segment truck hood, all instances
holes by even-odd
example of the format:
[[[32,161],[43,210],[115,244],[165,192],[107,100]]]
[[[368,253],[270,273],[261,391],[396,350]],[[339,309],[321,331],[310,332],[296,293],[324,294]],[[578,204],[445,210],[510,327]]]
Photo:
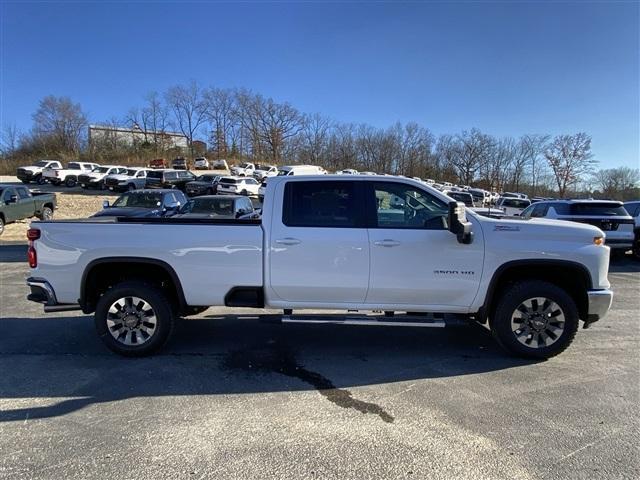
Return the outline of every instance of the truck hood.
[[[125,174],[114,174],[106,176],[106,178],[118,180],[116,181],[126,181],[131,179],[135,177],[133,177]]]
[[[26,171],[32,172],[33,173],[38,172],[43,170],[43,168],[42,167],[30,166],[25,166],[23,167],[19,167],[19,169]]]
[[[600,229],[591,225],[568,221],[542,218],[520,219],[512,217],[500,219],[485,217],[477,215],[476,217],[482,225],[485,235],[492,236],[510,236],[514,241],[516,237],[520,237],[525,242],[554,239],[560,241],[592,244],[594,237],[606,235]]]
[[[105,216],[122,217],[156,217],[162,215],[162,210],[160,209],[137,208],[133,207],[127,207],[123,208],[107,208],[100,211],[93,215],[92,217],[101,217]]]

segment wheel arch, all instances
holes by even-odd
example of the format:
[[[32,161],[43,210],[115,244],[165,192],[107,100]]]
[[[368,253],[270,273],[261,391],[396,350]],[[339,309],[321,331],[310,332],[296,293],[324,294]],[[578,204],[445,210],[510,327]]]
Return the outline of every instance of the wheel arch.
[[[82,276],[80,288],[80,297],[78,302],[84,313],[92,313],[95,309],[98,298],[108,288],[113,284],[126,280],[140,280],[145,281],[162,289],[174,303],[178,310],[182,311],[188,306],[180,280],[174,269],[166,262],[157,259],[142,257],[129,257],[120,256],[116,257],[105,257],[91,261],[86,267]]]
[[[511,284],[523,280],[539,280],[546,281],[564,289],[574,300],[578,309],[580,319],[586,319],[588,314],[588,301],[587,290],[592,289],[592,280],[588,269],[582,264],[567,260],[537,259],[517,260],[506,262],[496,269],[489,284],[484,303],[479,312],[478,319],[483,323],[491,317],[498,302],[499,294]]]

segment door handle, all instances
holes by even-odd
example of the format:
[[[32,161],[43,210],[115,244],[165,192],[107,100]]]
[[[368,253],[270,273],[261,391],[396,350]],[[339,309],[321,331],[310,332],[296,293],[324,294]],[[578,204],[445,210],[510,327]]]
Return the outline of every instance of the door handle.
[[[287,245],[291,246],[292,245],[296,245],[301,243],[301,241],[295,238],[289,237],[285,237],[287,238],[280,239],[276,239],[274,243],[282,245]]]
[[[376,241],[375,240],[374,245],[386,247],[392,247],[400,245],[400,243],[401,242],[390,239],[386,239],[382,240]]]

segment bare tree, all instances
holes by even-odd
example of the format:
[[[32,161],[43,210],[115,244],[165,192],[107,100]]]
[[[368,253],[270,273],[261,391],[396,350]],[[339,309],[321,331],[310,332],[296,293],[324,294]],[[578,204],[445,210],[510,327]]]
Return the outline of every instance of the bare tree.
[[[277,164],[281,160],[281,155],[287,141],[295,136],[302,131],[303,125],[301,115],[297,110],[287,103],[280,104],[268,98],[264,103],[263,107],[260,111],[261,115],[257,118],[260,126],[260,137],[269,148],[271,160]]]
[[[15,124],[4,124],[0,138],[0,155],[4,158],[12,156],[17,150],[19,146],[19,142],[21,134],[19,130]]]
[[[599,170],[593,175],[593,182],[604,198],[609,198],[621,200],[628,200],[633,198],[639,193],[638,189],[640,182],[640,170],[627,167],[620,167],[616,168]]]
[[[176,126],[187,139],[191,157],[195,156],[193,145],[194,135],[203,124],[206,118],[206,106],[203,100],[201,90],[195,81],[191,81],[187,86],[178,85],[170,88],[166,94],[166,100],[173,112]]]
[[[71,99],[66,97],[47,96],[41,100],[38,109],[33,115],[33,135],[40,142],[47,145],[50,151],[54,150],[59,152],[76,154],[82,146],[88,119],[78,103],[73,103]]]
[[[302,120],[303,128],[301,134],[302,138],[301,153],[301,159],[303,163],[320,164],[326,157],[328,146],[328,140],[331,127],[331,122],[328,118],[318,114],[304,116]]]
[[[585,178],[592,173],[594,168],[597,163],[593,158],[591,151],[591,137],[585,133],[581,132],[574,135],[562,135],[556,136],[550,144],[544,149],[544,154],[553,172],[558,188],[560,198],[564,198],[568,189],[576,184],[581,178]]]
[[[215,152],[216,158],[226,158],[230,150],[236,142],[236,135],[239,124],[238,110],[234,93],[229,90],[214,88],[208,88],[203,94],[203,98],[206,108],[206,114],[207,120],[212,124],[210,129],[212,148]]]

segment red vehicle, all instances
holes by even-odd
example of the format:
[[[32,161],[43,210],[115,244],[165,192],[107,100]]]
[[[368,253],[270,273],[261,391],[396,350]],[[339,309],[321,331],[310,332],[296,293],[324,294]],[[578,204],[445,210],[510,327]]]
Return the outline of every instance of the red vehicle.
[[[168,168],[168,162],[163,158],[158,158],[160,159],[155,159],[150,161],[149,164],[149,168],[157,168],[161,169]]]

